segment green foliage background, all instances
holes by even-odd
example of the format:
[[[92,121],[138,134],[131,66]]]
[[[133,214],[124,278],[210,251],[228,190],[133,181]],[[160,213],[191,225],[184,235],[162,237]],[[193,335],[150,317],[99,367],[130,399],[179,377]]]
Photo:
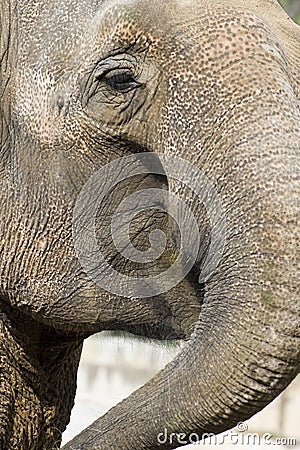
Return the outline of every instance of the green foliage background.
[[[296,23],[300,24],[300,0],[278,0],[279,2],[287,12],[293,19]]]

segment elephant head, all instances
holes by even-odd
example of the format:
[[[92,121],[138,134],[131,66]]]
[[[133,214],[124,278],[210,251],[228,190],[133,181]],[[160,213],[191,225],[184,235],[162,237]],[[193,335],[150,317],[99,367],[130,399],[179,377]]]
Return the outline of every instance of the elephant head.
[[[170,449],[187,443],[183,436],[222,432],[254,414],[276,397],[299,372],[300,307],[299,300],[299,182],[300,88],[298,75],[300,31],[274,0],[216,0],[211,4],[203,0],[180,1],[112,0],[5,0],[1,7],[1,222],[0,264],[1,332],[1,362],[3,366],[3,388],[0,394],[0,442],[7,448],[52,449],[68,421],[75,391],[77,368],[83,339],[97,330],[122,330],[158,339],[186,339],[181,353],[156,376],[77,437],[66,448],[99,449]],[[161,232],[165,233],[164,251],[160,252]],[[166,433],[165,443],[158,442],[160,433]]]

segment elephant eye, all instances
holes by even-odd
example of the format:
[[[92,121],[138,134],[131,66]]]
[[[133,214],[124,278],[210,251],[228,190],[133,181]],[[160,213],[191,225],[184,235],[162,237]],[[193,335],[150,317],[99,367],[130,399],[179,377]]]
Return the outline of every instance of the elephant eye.
[[[143,77],[143,64],[138,64],[139,60],[138,58],[127,54],[116,54],[116,55],[108,57],[98,62],[96,66],[88,73],[86,78],[81,81],[84,88],[82,99],[83,105],[86,106],[93,97],[101,95],[105,97],[105,103],[110,101],[122,94],[124,98],[119,100],[121,102],[125,100],[127,101],[127,95],[133,94],[137,89],[145,86],[145,77]]]
[[[115,69],[110,71],[103,75],[103,80],[107,86],[116,91],[125,93],[130,91],[142,85],[137,81],[132,73],[129,69],[123,70],[125,69]]]

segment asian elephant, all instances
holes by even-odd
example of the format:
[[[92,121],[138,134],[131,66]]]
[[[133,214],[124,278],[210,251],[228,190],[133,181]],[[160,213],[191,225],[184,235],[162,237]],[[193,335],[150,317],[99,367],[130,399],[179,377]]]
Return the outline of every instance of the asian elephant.
[[[1,0],[0,87],[1,91],[0,230],[1,380],[0,403],[0,449],[16,450],[59,448],[62,432],[68,423],[76,388],[76,375],[83,340],[92,333],[115,329],[157,339],[181,339],[186,342],[178,356],[161,372],[74,439],[65,449],[138,450],[171,449],[186,443],[183,435],[221,432],[250,417],[274,399],[300,371],[299,247],[300,31],[275,0],[82,0]],[[120,203],[134,212],[125,234],[111,222]],[[137,251],[136,257],[125,256],[119,249]],[[85,217],[93,217],[93,240],[89,238],[90,223]],[[120,209],[120,221],[126,225],[126,211]],[[167,438],[162,444],[157,437],[166,430]],[[140,164],[139,172],[132,170],[135,158]],[[165,198],[180,202],[176,210]],[[191,224],[181,233],[178,223]],[[128,176],[117,178],[125,166]],[[146,196],[148,208],[138,205]],[[160,273],[167,273],[167,280],[160,282]],[[105,263],[115,270],[108,275]],[[123,239],[127,232],[132,246]],[[189,175],[178,180],[184,170]],[[110,179],[116,177],[112,190]],[[109,165],[120,160],[120,166]]]

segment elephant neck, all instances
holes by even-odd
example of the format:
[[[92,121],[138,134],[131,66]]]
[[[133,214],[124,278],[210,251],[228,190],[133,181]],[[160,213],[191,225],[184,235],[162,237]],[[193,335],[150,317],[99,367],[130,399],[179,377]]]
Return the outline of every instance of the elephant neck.
[[[56,444],[59,448],[61,434],[69,421],[70,414],[74,401],[76,386],[76,375],[83,341],[64,341],[55,331],[36,323],[31,319],[14,312],[10,314],[6,311],[0,311],[0,369],[1,379],[0,402],[0,448],[8,448],[12,450],[39,449],[52,449]]]

